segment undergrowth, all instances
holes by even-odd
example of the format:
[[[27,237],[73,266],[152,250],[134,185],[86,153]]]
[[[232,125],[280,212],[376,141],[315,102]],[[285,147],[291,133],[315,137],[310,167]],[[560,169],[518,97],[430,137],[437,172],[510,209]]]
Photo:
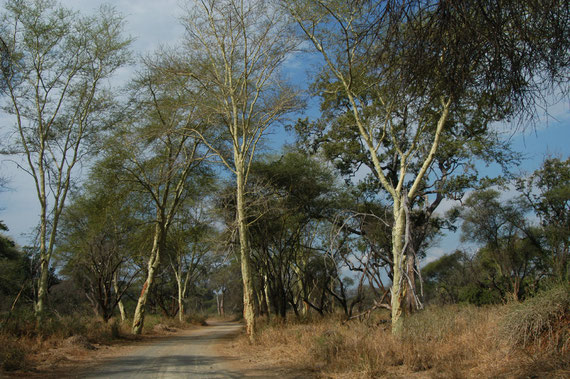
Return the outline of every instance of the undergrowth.
[[[293,371],[312,372],[315,377],[342,378],[410,377],[416,375],[432,377],[568,377],[570,366],[568,355],[568,293],[558,291],[544,294],[542,299],[534,299],[518,305],[479,307],[467,305],[456,305],[430,308],[406,318],[403,335],[396,337],[392,335],[389,323],[383,322],[389,315],[381,312],[369,319],[344,322],[339,314],[329,318],[317,318],[298,322],[293,319],[286,321],[270,320],[261,328],[255,344],[251,345],[245,337],[238,341],[235,349],[257,359],[260,364],[288,367]],[[533,349],[527,348],[531,342]]]

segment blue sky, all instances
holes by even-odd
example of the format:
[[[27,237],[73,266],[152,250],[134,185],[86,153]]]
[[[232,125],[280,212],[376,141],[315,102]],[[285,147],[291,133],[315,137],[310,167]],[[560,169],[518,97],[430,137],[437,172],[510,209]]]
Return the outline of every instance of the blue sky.
[[[114,6],[126,19],[126,33],[135,38],[133,49],[136,54],[145,54],[151,52],[162,44],[175,44],[182,37],[184,30],[177,18],[182,12],[177,0],[113,0],[105,2]],[[570,151],[570,104],[567,102],[558,104],[550,109],[551,117],[538,123],[534,129],[530,128],[523,132],[519,131],[511,137],[514,148],[528,157],[519,168],[521,172],[530,172],[538,168],[545,156],[569,157]],[[4,221],[10,229],[9,235],[22,245],[30,243],[26,236],[37,224],[39,209],[30,177],[15,169],[14,164],[3,160],[0,164],[0,175],[9,177],[11,190],[0,194],[0,220]],[[311,62],[304,57],[297,56],[288,60],[287,75],[293,77],[295,81],[306,84],[308,80],[307,71],[311,70]],[[458,234],[442,238],[438,246],[431,249],[428,260],[432,260],[444,253],[452,252],[458,245]],[[105,1],[95,0],[64,0],[63,5],[88,13],[96,9]],[[292,142],[292,138],[281,130],[273,133],[270,137],[269,147],[274,148],[281,146],[283,142]],[[132,76],[134,67],[122,69],[115,81],[124,83]],[[318,102],[312,101],[306,113],[312,117],[318,116]],[[0,128],[4,129],[9,120],[0,114]]]

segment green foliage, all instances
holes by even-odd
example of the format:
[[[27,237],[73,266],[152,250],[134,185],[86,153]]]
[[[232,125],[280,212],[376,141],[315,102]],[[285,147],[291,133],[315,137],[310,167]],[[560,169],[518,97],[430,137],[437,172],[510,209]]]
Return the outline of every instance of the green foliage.
[[[130,285],[136,272],[132,265],[136,255],[132,253],[137,250],[135,235],[140,222],[135,216],[137,208],[133,206],[135,201],[124,184],[119,182],[114,175],[102,175],[101,166],[97,164],[82,191],[75,194],[70,205],[65,210],[61,223],[57,257],[63,267],[61,273],[71,279],[83,292],[97,313],[106,320],[111,318],[119,300]]]
[[[456,303],[462,298],[460,289],[469,279],[467,273],[468,269],[466,266],[466,257],[464,253],[460,251],[456,251],[455,253],[443,256],[434,261],[429,263],[422,268],[422,276],[425,281],[424,286],[426,302],[449,303]]]
[[[563,160],[556,158],[550,158],[545,160],[540,168],[527,177],[519,178],[516,183],[517,188],[522,194],[521,202],[532,209],[539,219],[548,253],[548,264],[552,269],[554,278],[562,282],[567,281],[570,277],[570,158]]]
[[[527,210],[516,201],[500,201],[500,192],[491,189],[474,192],[465,202],[460,216],[463,220],[462,229],[462,240],[479,243],[482,247],[477,252],[473,260],[473,269],[480,273],[478,280],[487,284],[499,293],[504,300],[513,299],[518,300],[530,295],[535,288],[537,283],[544,274],[544,252],[537,231],[527,221]],[[470,298],[475,294],[471,291]]]
[[[463,287],[458,288],[458,302],[464,302],[480,306],[485,305],[498,304],[505,300],[504,299],[500,292],[493,288],[489,281],[484,280],[480,282],[471,281],[473,282],[468,283]]]
[[[203,314],[195,313],[191,313],[185,316],[185,322],[189,324],[196,325],[207,326],[207,317]]]
[[[34,299],[34,295],[32,287],[37,274],[34,259],[28,252],[24,251],[17,246],[12,239],[0,232],[0,312],[8,311],[13,305],[17,307],[25,303],[31,303]],[[50,273],[50,285],[55,283],[53,269]],[[8,231],[3,224],[1,229]]]

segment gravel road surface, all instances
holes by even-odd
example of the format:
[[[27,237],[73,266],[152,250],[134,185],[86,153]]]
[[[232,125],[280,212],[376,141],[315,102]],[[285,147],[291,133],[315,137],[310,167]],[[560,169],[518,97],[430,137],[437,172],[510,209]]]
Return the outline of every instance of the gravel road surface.
[[[110,360],[95,368],[90,372],[82,373],[80,377],[93,378],[212,378],[229,378],[254,377],[238,371],[231,368],[231,358],[220,356],[215,349],[216,344],[228,342],[242,327],[239,323],[219,322],[206,327],[195,330],[190,330],[165,339],[148,346],[140,346],[123,356]]]

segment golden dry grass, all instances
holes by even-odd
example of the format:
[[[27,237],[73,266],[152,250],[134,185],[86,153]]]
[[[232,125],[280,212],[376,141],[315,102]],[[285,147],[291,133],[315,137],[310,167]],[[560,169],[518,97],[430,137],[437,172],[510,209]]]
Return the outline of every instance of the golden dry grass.
[[[250,357],[252,364],[281,367],[288,367],[290,372],[310,372],[314,377],[331,378],[425,377],[437,378],[524,377],[568,377],[570,365],[567,348],[560,350],[531,350],[515,346],[499,333],[511,309],[507,306],[479,307],[455,305],[428,309],[406,319],[406,331],[401,337],[393,337],[386,323],[378,323],[387,316],[381,314],[370,320],[341,323],[339,316],[302,323],[291,322],[281,323],[272,321],[263,326],[255,344],[251,345],[245,337],[236,342],[233,349]]]

